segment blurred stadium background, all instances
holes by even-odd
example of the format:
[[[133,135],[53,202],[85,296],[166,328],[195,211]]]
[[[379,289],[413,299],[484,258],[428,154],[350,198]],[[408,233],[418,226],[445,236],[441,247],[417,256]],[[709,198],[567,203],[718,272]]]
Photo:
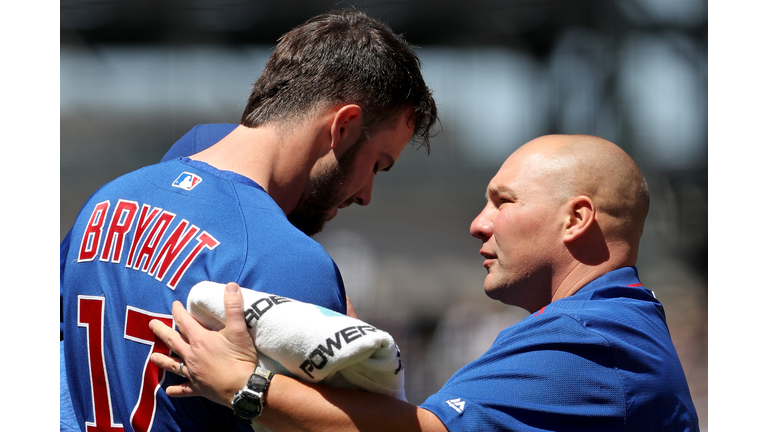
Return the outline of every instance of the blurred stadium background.
[[[439,388],[452,373],[488,348],[498,332],[527,315],[523,310],[495,303],[483,295],[480,242],[469,235],[469,223],[484,205],[484,187],[509,154],[528,140],[547,133],[583,133],[599,135],[620,145],[638,161],[650,184],[652,201],[638,263],[641,279],[665,304],[671,334],[681,358],[704,432],[708,416],[708,317],[707,160],[708,6],[704,0],[527,0],[435,1],[217,0],[61,0],[60,5],[60,162],[61,184],[60,232],[63,239],[82,204],[98,186],[124,173],[158,161],[175,140],[198,123],[237,123],[251,86],[280,35],[314,15],[337,8],[356,7],[384,21],[418,47],[426,81],[435,92],[443,131],[433,140],[432,153],[406,148],[394,171],[377,177],[372,205],[344,210],[316,238],[338,263],[351,298],[361,318],[395,335],[405,360],[408,400],[418,404]]]

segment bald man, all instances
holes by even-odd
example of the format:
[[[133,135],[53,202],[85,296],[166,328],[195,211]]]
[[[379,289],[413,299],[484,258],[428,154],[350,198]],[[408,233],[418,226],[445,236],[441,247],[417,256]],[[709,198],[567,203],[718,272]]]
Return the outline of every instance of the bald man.
[[[441,390],[418,406],[380,395],[308,384],[283,376],[275,376],[266,392],[264,414],[255,422],[272,430],[358,431],[699,431],[698,420],[681,365],[669,335],[662,305],[639,280],[636,267],[639,242],[649,205],[647,185],[634,161],[616,145],[598,137],[579,135],[548,135],[525,144],[508,158],[487,188],[487,205],[470,225],[471,234],[482,241],[481,253],[487,273],[483,288],[490,298],[527,309],[532,314],[521,322],[501,332],[487,353],[458,371]],[[188,364],[190,382],[165,389],[172,396],[203,396],[228,406],[255,364],[247,360],[252,350],[243,317],[243,304],[238,285],[231,283],[225,295],[228,327],[220,332],[205,331],[177,302],[173,312],[179,330],[193,345],[187,344],[180,335],[156,320],[150,326]],[[179,359],[156,354],[151,360],[170,372],[178,373]]]

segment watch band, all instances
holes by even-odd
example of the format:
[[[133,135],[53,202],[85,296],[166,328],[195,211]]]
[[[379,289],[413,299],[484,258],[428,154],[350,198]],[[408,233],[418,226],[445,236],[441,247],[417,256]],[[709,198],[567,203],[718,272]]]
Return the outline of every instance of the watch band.
[[[257,366],[254,370],[247,383],[246,387],[258,393],[264,393],[269,385],[274,374],[274,373],[266,369]],[[262,397],[263,400],[263,394]]]

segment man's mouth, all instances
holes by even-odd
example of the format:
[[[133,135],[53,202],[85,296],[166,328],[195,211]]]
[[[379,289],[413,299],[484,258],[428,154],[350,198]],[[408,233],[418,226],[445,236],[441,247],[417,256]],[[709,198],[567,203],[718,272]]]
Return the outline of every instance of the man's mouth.
[[[483,263],[483,266],[487,269],[489,269],[489,267],[493,261],[495,261],[497,257],[495,255],[485,252],[481,250],[480,253],[484,258],[486,258]]]

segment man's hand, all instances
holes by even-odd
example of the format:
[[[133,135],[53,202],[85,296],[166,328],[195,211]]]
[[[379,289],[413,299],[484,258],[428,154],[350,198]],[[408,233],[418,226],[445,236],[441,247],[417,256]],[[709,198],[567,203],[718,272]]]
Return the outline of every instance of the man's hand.
[[[229,407],[236,392],[244,387],[258,362],[257,353],[245,324],[243,299],[238,285],[232,282],[226,285],[224,297],[225,315],[226,322],[224,328],[218,331],[211,331],[200,325],[184,308],[180,302],[174,302],[172,313],[178,329],[178,333],[157,320],[151,321],[149,325],[153,331],[179,358],[170,357],[160,354],[152,354],[151,361],[167,371],[186,377],[189,381],[180,385],[170,386],[165,390],[167,394],[174,397],[203,396],[215,402]]]

